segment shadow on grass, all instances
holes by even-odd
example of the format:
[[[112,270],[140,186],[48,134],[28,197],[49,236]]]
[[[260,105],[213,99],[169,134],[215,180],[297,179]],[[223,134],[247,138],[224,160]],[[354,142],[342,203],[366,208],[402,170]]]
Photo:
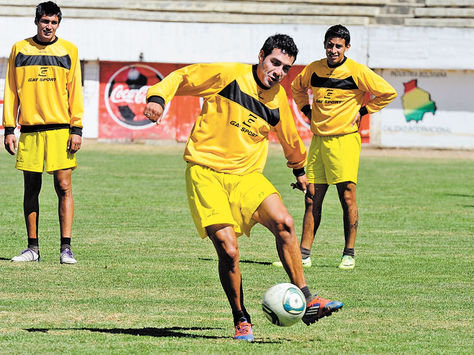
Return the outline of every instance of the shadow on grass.
[[[8,261],[12,259],[10,258],[0,257],[0,260],[6,260],[4,261],[8,260]]]
[[[95,328],[83,327],[81,328],[26,328],[25,331],[32,332],[47,333],[51,331],[63,331],[67,330],[72,331],[85,331],[114,334],[122,334],[138,336],[165,337],[190,338],[215,339],[228,339],[231,337],[225,336],[220,336],[186,333],[184,331],[201,331],[221,329],[222,328],[198,327],[180,327],[158,328]],[[258,341],[254,343],[281,343],[281,341],[267,341],[262,340]]]
[[[240,263],[256,264],[263,265],[272,265],[272,262],[263,261],[245,260],[240,260]],[[209,261],[213,261],[217,262],[218,261],[217,259],[209,258],[205,258],[199,257],[198,260]]]

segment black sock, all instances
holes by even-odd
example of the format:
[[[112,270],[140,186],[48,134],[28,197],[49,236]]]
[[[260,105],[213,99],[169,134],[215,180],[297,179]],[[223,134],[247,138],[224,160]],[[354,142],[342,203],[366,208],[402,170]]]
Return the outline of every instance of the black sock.
[[[309,257],[310,257],[311,253],[311,250],[309,249],[305,249],[307,248],[300,247],[301,254],[303,259],[305,259]]]
[[[354,257],[355,254],[354,249],[355,248],[347,248],[345,247],[343,252],[343,256],[346,255],[353,257]]]
[[[246,317],[243,311],[241,310],[239,311],[233,311],[234,325],[236,326],[241,322],[249,322],[249,321]]]
[[[28,248],[31,249],[37,253],[39,252],[39,246],[38,239],[36,238],[28,238]]]
[[[61,245],[60,250],[61,252],[68,248],[70,249],[71,245],[71,238],[69,237],[61,237]]]
[[[309,303],[313,298],[313,296],[310,291],[308,287],[309,286],[304,286],[301,290],[306,299],[306,302]]]

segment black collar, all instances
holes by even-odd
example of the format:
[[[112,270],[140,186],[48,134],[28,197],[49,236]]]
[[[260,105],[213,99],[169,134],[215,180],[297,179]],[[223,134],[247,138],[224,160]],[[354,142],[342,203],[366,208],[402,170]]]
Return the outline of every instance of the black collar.
[[[257,64],[254,64],[252,67],[252,71],[254,79],[259,87],[263,89],[264,90],[268,90],[271,88],[266,86],[259,80],[257,73]]]
[[[343,61],[334,65],[331,65],[327,62],[328,67],[331,68],[336,68],[344,64],[347,58],[348,57],[344,57]]]
[[[54,40],[50,42],[43,42],[39,41],[38,37],[36,36],[38,35],[36,35],[32,38],[34,42],[40,45],[45,46],[53,44],[56,42],[57,42],[58,38],[57,35]]]

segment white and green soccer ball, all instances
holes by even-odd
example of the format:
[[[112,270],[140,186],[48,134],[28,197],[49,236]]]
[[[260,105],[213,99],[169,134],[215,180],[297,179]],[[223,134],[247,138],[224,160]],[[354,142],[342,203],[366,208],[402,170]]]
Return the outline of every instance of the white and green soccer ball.
[[[262,302],[262,309],[267,319],[274,324],[280,326],[290,326],[302,319],[306,309],[306,300],[301,290],[296,286],[290,283],[281,283],[275,285],[268,289],[264,295]]]

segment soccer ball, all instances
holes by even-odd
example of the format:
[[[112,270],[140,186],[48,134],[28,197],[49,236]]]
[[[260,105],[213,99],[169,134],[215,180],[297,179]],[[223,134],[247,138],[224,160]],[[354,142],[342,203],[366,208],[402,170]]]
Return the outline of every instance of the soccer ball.
[[[306,300],[301,290],[296,286],[290,283],[281,283],[275,285],[268,289],[264,295],[262,303],[262,309],[267,319],[274,324],[280,326],[290,326],[302,319],[306,309]]]

